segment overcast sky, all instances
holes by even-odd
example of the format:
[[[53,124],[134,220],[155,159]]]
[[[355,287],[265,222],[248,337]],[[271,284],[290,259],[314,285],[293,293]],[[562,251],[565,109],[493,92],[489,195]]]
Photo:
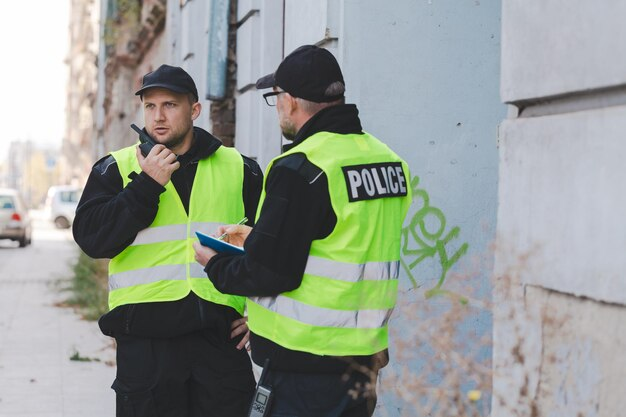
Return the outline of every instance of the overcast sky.
[[[11,141],[30,139],[37,143],[60,147],[64,133],[67,72],[67,68],[64,62],[68,49],[69,0],[30,0],[6,2],[0,15],[0,88],[3,92],[0,102],[0,158],[4,160]]]

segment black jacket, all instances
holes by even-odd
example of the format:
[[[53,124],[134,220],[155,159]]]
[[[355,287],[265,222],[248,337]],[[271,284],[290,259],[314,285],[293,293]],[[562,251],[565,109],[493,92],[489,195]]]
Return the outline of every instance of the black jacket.
[[[157,214],[160,195],[166,189],[144,173],[129,175],[132,179],[125,189],[114,158],[109,155],[96,162],[92,169],[77,209],[73,227],[74,239],[86,254],[94,258],[113,258],[133,242],[138,232],[150,225]],[[99,322],[101,330],[107,335],[126,334],[149,337],[171,337],[197,330],[216,327],[218,337],[228,337],[231,322],[239,316],[235,309],[205,301],[191,292],[185,298],[172,302],[154,302],[119,306],[102,317]],[[209,157],[222,145],[220,141],[204,130],[196,127],[194,131],[194,142],[187,153],[178,157],[181,167],[172,174],[171,180],[188,213],[191,190],[199,160]],[[244,156],[244,170],[243,197],[247,219],[254,219],[262,185],[262,173],[257,163]]]
[[[276,161],[268,175],[265,188],[266,194],[260,218],[245,243],[246,254],[237,256],[218,254],[208,263],[205,270],[217,289],[225,293],[250,296],[272,296],[298,288],[301,283],[312,241],[327,237],[335,227],[337,219],[330,202],[327,177],[320,168],[313,164],[300,152],[280,158]],[[262,366],[266,358],[270,358],[272,368],[293,372],[342,373],[351,361],[369,365],[371,360],[370,356],[343,358],[316,355],[287,349],[253,333],[251,339],[253,361]],[[289,149],[317,132],[326,131],[342,134],[363,133],[355,104],[329,107],[317,113],[300,129]]]

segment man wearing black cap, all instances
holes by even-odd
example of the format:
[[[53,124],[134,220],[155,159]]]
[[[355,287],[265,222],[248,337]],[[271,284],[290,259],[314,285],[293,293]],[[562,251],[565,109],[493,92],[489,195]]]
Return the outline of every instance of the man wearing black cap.
[[[117,344],[117,375],[112,387],[117,393],[117,416],[244,416],[254,389],[254,380],[248,355],[245,348],[247,328],[243,314],[245,298],[219,293],[206,278],[206,274],[195,262],[191,245],[195,238],[195,231],[212,232],[221,224],[236,222],[245,216],[253,220],[262,186],[262,175],[257,164],[234,149],[222,146],[220,141],[204,130],[193,126],[193,122],[200,114],[201,106],[194,81],[182,68],[163,65],[144,76],[141,89],[136,92],[143,104],[145,131],[157,143],[144,155],[137,145],[116,151],[96,162],[89,177],[77,209],[73,230],[75,240],[87,255],[96,258],[112,258],[109,267],[109,312],[101,317],[99,324],[103,334],[115,337]]]
[[[253,361],[261,366],[269,359],[265,384],[272,387],[274,398],[270,416],[371,416],[376,400],[374,386],[378,370],[387,360],[388,334],[387,323],[396,301],[402,224],[410,203],[409,173],[407,164],[380,141],[362,130],[356,106],[344,103],[345,83],[337,61],[328,50],[308,45],[297,49],[284,59],[275,72],[258,80],[257,89],[273,88],[263,96],[269,106],[276,106],[283,136],[293,141],[268,167],[259,217],[254,228],[230,225],[219,228],[218,233],[227,232],[231,243],[245,246],[245,255],[217,254],[209,248],[194,244],[197,261],[204,266],[209,278],[221,292],[249,297],[247,304]]]

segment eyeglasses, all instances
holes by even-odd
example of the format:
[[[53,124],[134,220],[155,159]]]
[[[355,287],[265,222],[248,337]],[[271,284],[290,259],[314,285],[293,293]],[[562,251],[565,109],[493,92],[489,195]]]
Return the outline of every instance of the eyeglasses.
[[[277,104],[277,96],[282,93],[285,93],[285,91],[272,91],[274,92],[270,92],[263,94],[263,98],[264,98],[268,106],[276,106]]]

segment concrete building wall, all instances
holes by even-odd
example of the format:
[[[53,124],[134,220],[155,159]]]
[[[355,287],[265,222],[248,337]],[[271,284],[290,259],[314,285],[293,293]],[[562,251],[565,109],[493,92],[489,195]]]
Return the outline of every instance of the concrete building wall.
[[[92,77],[98,82],[94,97],[92,111],[95,119],[88,148],[92,163],[113,150],[130,145],[138,139],[130,127],[131,122],[143,127],[143,114],[140,99],[133,94],[141,85],[143,75],[155,69],[163,63],[182,67],[192,76],[196,84],[202,109],[201,115],[193,124],[210,131],[216,126],[218,136],[228,145],[232,144],[235,112],[232,94],[219,102],[207,100],[207,87],[210,77],[208,73],[208,55],[212,1],[150,0],[137,1],[101,0],[97,4],[103,17],[100,23],[100,42],[98,56],[98,73]],[[231,0],[215,0],[223,2],[224,7],[229,7]],[[229,83],[230,75],[235,70],[229,69]]]
[[[237,76],[236,95],[237,99],[236,116],[236,146],[241,153],[256,159],[263,169],[272,158],[279,154],[282,141],[276,118],[275,109],[268,108],[259,93],[254,87],[256,80],[261,76],[274,71],[283,56],[283,21],[284,9],[283,1],[269,0],[239,0],[237,8]]]
[[[166,34],[166,43],[164,47],[164,55],[158,60],[149,60],[155,63],[166,63],[184,68],[193,78],[199,93],[202,110],[200,117],[193,124],[210,131],[211,127],[210,114],[210,102],[206,99],[205,94],[207,83],[207,58],[209,31],[210,1],[192,1],[168,0],[167,5]]]
[[[133,94],[141,85],[142,76],[162,63],[166,56],[166,44],[162,41],[165,22],[166,0],[145,0],[141,2],[118,2],[118,0],[99,0],[102,14],[98,60],[98,74],[93,77],[98,80],[97,95],[93,102],[94,125],[91,140],[97,144],[89,146],[92,153],[92,163],[104,156],[109,152],[132,144],[137,141],[137,136],[130,128],[131,122],[143,126],[143,117],[140,111],[140,100]]]
[[[626,207],[626,169],[621,157],[626,154],[626,130],[625,57],[618,53],[626,44],[622,19],[626,5],[618,1],[605,1],[600,4],[580,1],[505,0],[503,4],[501,97],[510,107],[509,116],[500,127],[500,176],[495,274],[499,283],[494,334],[494,416],[528,415],[539,416],[615,416],[624,414],[626,402],[620,382],[626,378],[626,365],[622,358],[626,340],[626,328],[620,324],[625,313],[626,293],[624,274],[626,241],[623,217]]]

